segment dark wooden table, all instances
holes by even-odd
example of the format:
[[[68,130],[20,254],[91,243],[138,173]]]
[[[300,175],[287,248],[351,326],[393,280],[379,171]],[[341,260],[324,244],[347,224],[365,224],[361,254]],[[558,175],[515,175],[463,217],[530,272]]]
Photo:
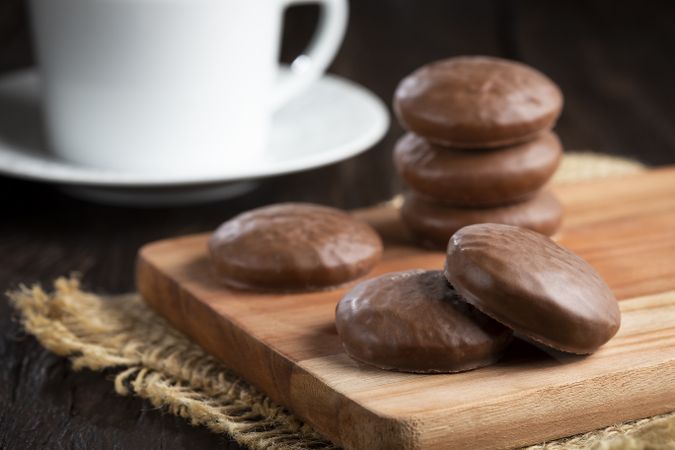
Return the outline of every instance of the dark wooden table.
[[[594,1],[478,0],[354,0],[348,36],[331,71],[360,82],[388,102],[399,79],[423,63],[455,54],[492,54],[521,60],[540,68],[561,85],[566,97],[566,106],[557,129],[567,148],[592,150],[630,157],[655,165],[675,163],[675,26],[675,4],[669,0],[645,2]],[[102,293],[134,290],[133,269],[136,250],[145,242],[183,234],[209,230],[236,213],[260,205],[284,200],[311,201],[347,208],[363,206],[385,200],[401,188],[390,162],[391,145],[401,131],[395,123],[385,139],[365,154],[337,164],[307,172],[263,180],[258,189],[236,200],[186,208],[138,209],[100,206],[69,198],[54,186],[0,178],[3,203],[0,207],[0,287],[4,291],[25,283],[40,282],[47,286],[54,277],[74,271],[82,272],[85,287]],[[69,448],[184,449],[207,448],[239,448],[225,437],[214,435],[201,428],[194,428],[138,399],[117,397],[107,374],[71,371],[68,362],[43,350],[33,338],[23,335],[4,297],[0,303],[0,449]],[[23,0],[2,0],[0,7],[0,71],[8,71],[33,63]],[[314,7],[303,7],[290,12],[286,30],[285,58],[297,52],[310,34],[317,16]]]

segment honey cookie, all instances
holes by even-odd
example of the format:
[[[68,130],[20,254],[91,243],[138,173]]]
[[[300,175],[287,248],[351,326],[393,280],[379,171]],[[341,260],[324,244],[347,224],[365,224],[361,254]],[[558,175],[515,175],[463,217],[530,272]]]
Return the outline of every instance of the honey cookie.
[[[422,373],[455,372],[473,369],[491,364],[498,360],[511,339],[511,331],[461,300],[453,288],[448,284],[441,271],[412,270],[403,272],[390,273],[360,283],[344,296],[336,307],[336,327],[345,351],[354,359],[383,369]]]
[[[465,300],[486,314],[525,337],[555,349],[578,354],[592,353],[616,334],[620,326],[621,316],[617,301],[610,289],[590,264],[545,236],[528,230],[511,226],[494,224],[483,224],[465,227],[453,235],[448,245],[445,276]]]
[[[399,140],[394,151],[394,159],[398,172],[406,183],[415,191],[440,202],[452,205],[477,207],[502,205],[524,200],[534,195],[552,177],[562,158],[562,147],[556,135],[551,132],[544,132],[532,141],[494,150],[464,150],[437,146],[414,134],[408,133]]]
[[[395,92],[394,107],[400,121],[405,128],[439,145],[468,148],[500,147],[532,139],[541,131],[552,128],[562,110],[563,98],[560,90],[555,83],[539,71],[517,62],[487,56],[462,56],[439,61],[423,66],[402,80]]]
[[[413,193],[406,195],[401,211],[401,218],[415,239],[423,246],[436,249],[445,249],[451,236],[460,229],[468,225],[483,223],[498,223],[525,227],[545,235],[552,235],[560,226],[563,214],[562,206],[555,196],[549,191],[542,191],[528,201],[492,208],[467,208],[453,207],[427,200]]]
[[[359,277],[369,272],[381,257],[382,243],[378,234],[368,225],[337,209],[317,205],[298,203],[286,203],[259,208],[242,214],[226,222],[215,231],[208,244],[213,264],[220,279],[233,287],[257,290],[291,291],[319,289],[339,285]]]

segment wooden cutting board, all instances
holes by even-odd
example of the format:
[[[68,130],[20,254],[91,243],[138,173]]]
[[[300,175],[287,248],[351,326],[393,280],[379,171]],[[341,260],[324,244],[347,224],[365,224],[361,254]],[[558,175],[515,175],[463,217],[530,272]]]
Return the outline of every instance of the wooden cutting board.
[[[487,368],[453,375],[419,375],[389,372],[358,364],[343,354],[334,326],[334,307],[348,287],[327,292],[289,295],[267,295],[229,290],[215,280],[207,258],[205,234],[150,243],[139,252],[138,283],[142,295],[151,306],[184,333],[275,400],[285,406],[335,442],[349,449],[402,449],[499,448],[526,445],[594,429],[622,421],[644,417],[675,410],[675,167],[623,178],[561,186],[555,188],[566,208],[565,224],[557,239],[594,265],[622,301],[623,324],[617,336],[595,354],[586,358],[547,354],[520,342],[513,346],[501,363]],[[444,255],[410,246],[391,205],[356,213],[379,229],[387,244],[383,260],[369,276],[412,268],[442,268]]]

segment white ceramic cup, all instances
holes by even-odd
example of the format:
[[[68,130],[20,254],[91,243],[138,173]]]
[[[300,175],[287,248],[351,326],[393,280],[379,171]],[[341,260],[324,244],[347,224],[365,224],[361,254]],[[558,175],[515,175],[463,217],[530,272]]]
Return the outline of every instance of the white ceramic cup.
[[[202,174],[217,173],[223,165],[252,164],[263,157],[272,113],[320,76],[332,60],[343,38],[348,14],[346,0],[31,0],[33,29],[45,90],[45,109],[49,140],[52,151],[62,158],[84,165],[123,171]],[[278,61],[283,13],[288,6],[300,3],[318,3],[322,7],[318,29],[306,52],[295,60],[288,71],[281,71]]]

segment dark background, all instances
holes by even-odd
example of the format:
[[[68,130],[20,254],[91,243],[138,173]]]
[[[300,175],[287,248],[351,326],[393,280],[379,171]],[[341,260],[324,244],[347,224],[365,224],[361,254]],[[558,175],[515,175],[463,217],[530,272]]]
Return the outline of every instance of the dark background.
[[[459,54],[488,54],[521,60],[540,69],[561,85],[567,105],[556,129],[567,149],[590,150],[631,157],[652,165],[675,164],[675,25],[675,3],[669,0],[642,2],[631,1],[441,0],[353,0],[348,35],[331,71],[363,84],[389,103],[397,81],[415,68],[432,60]],[[0,177],[0,287],[3,291],[37,281],[48,285],[53,278],[75,270],[82,273],[85,287],[100,292],[122,292],[132,290],[135,252],[143,242],[210,229],[244,209],[283,200],[313,201],[349,209],[385,200],[401,188],[390,162],[391,145],[402,132],[394,122],[386,138],[368,152],[350,160],[308,172],[266,179],[256,191],[235,200],[188,208],[136,209],[98,206],[69,198],[53,186]],[[33,339],[22,334],[4,297],[0,302],[0,448],[16,449],[61,448],[237,448],[224,437],[213,435],[155,409],[142,400],[115,396],[109,376],[85,371],[72,373],[66,360],[47,353]],[[0,0],[0,74],[34,64],[24,0]],[[289,12],[285,31],[284,60],[299,52],[311,34],[317,17],[315,7],[298,7]]]

